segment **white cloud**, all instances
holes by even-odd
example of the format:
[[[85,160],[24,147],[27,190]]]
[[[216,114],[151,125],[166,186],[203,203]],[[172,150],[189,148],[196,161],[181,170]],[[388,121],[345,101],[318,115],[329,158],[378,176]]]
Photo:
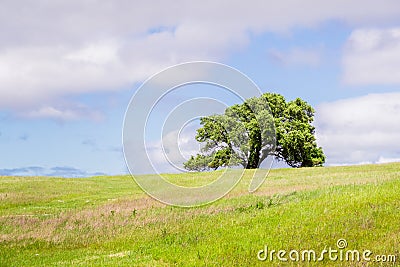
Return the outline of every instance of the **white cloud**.
[[[155,169],[159,172],[172,172],[183,171],[183,163],[187,161],[191,156],[201,152],[201,144],[195,140],[196,131],[199,125],[193,123],[180,130],[174,130],[164,135],[162,141],[150,142],[147,147],[148,149],[147,153]]]
[[[269,53],[270,57],[277,62],[286,66],[314,66],[312,67],[318,66],[321,60],[321,52],[317,49],[311,50],[307,50],[298,48],[294,48],[288,51],[270,50]]]
[[[327,2],[310,0],[302,1],[291,0],[270,2],[260,1],[204,1],[196,5],[189,1],[91,1],[11,1],[2,1],[0,12],[0,93],[0,108],[34,110],[43,105],[54,106],[54,101],[67,95],[74,95],[102,90],[119,90],[141,81],[163,68],[175,63],[192,60],[221,60],[230,53],[249,43],[250,35],[268,31],[285,32],[294,27],[313,27],[326,20],[338,20],[355,25],[385,25],[400,17],[400,2],[396,0],[377,1],[369,0],[347,1],[343,0]],[[295,51],[291,61],[310,63],[310,56]],[[311,56],[311,64],[317,60]]]
[[[117,52],[118,48],[116,44],[110,43],[112,44],[100,43],[98,44],[92,44],[85,47],[80,50],[76,51],[66,55],[65,59],[77,62],[82,62],[101,65],[114,62],[117,58]]]
[[[75,120],[83,118],[89,119],[94,121],[98,121],[102,120],[102,114],[96,111],[90,110],[86,107],[80,106],[82,107],[69,107],[59,108],[51,106],[46,106],[39,108],[24,112],[20,112],[18,115],[24,118],[32,118],[37,119],[44,118],[48,118],[61,121],[66,121]]]
[[[327,163],[335,165],[340,164],[352,164],[364,162],[382,162],[386,159],[391,158],[400,158],[400,116],[400,93],[388,93],[386,94],[372,94],[360,97],[336,101],[319,105],[316,110],[316,128],[318,143],[324,150],[327,156]]]
[[[377,163],[389,163],[396,162],[400,162],[400,157],[398,158],[390,158],[382,157],[382,156],[378,159]]]
[[[345,48],[343,61],[344,73],[344,81],[349,84],[357,85],[380,84],[400,84],[400,28],[392,28],[390,29],[359,29],[352,32],[348,40]]]

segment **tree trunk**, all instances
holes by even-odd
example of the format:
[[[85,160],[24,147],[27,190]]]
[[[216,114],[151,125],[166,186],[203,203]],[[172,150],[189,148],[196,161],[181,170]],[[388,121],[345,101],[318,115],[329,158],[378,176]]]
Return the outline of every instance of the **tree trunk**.
[[[254,169],[258,168],[259,164],[260,156],[260,150],[255,148],[256,149],[252,149],[250,153],[249,159],[247,163],[246,169]]]

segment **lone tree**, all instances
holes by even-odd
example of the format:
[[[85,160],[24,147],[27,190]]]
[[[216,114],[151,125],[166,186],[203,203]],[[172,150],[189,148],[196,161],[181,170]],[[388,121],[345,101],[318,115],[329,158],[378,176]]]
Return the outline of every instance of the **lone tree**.
[[[315,128],[312,124],[315,111],[308,103],[299,98],[287,103],[282,95],[271,93],[266,93],[261,96],[248,99],[242,104],[237,104],[227,108],[224,114],[207,116],[200,119],[201,128],[197,130],[196,140],[204,144],[201,153],[191,157],[188,161],[184,163],[184,168],[191,171],[202,171],[227,166],[242,166],[247,169],[257,168],[269,155],[284,161],[291,167],[302,167],[321,166],[325,161],[325,157],[321,147],[317,147],[315,136]]]

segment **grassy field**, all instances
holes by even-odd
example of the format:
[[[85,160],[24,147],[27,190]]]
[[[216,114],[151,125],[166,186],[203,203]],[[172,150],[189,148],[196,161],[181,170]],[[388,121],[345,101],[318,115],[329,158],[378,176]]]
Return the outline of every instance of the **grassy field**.
[[[400,163],[378,165],[272,170],[263,186],[254,195],[246,192],[253,171],[247,171],[242,181],[228,196],[217,202],[199,208],[181,208],[166,206],[150,198],[141,191],[130,176],[102,177],[75,179],[39,177],[0,177],[0,266],[251,266],[400,266]],[[338,249],[336,241],[344,238],[348,245],[344,250],[372,250],[371,261],[330,261],[327,254],[322,262],[280,261],[275,256],[274,260],[259,261],[256,254],[267,245],[269,250],[299,250],[315,250],[318,254],[326,248]],[[204,184],[214,179],[218,173],[195,173],[193,174],[167,175],[167,179],[182,185]],[[374,261],[378,255],[389,256],[394,263],[379,263]]]

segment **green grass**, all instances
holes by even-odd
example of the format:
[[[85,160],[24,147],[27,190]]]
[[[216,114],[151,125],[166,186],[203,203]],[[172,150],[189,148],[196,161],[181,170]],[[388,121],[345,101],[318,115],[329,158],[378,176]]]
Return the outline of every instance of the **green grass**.
[[[371,250],[375,254],[394,254],[400,263],[400,163],[389,164],[339,167],[272,170],[266,181],[256,193],[250,194],[246,191],[253,171],[246,171],[243,180],[228,196],[214,203],[199,208],[179,208],[166,206],[148,197],[138,187],[130,176],[100,177],[77,179],[34,177],[0,177],[0,266],[228,266],[271,266],[271,261],[257,261],[257,252],[267,245],[271,249],[297,250],[313,249],[318,252],[327,247],[336,248],[336,241],[342,237],[348,241],[348,249]],[[205,184],[215,179],[219,172],[172,175],[164,175],[167,180],[183,185],[198,185]],[[304,265],[321,266],[365,266],[365,262],[329,262],[326,257],[326,261],[315,263],[288,262],[285,266],[300,266]],[[371,262],[368,266],[387,266]],[[275,259],[272,265],[277,266],[282,263]]]

